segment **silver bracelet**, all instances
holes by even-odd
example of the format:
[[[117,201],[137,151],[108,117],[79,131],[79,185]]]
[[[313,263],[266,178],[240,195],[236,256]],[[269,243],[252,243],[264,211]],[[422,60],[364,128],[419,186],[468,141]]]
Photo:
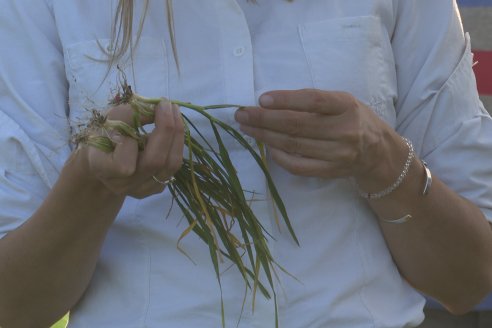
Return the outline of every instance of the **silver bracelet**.
[[[429,193],[430,188],[432,184],[432,175],[428,167],[426,162],[422,160],[422,163],[424,167],[426,175],[425,178],[425,182],[423,190],[422,195],[425,196]]]
[[[366,199],[379,199],[389,194],[399,187],[408,173],[410,166],[415,155],[414,149],[412,144],[410,140],[404,137],[402,137],[408,148],[408,155],[402,171],[394,183],[388,187],[381,191],[374,193],[368,193],[362,190],[357,186],[360,196]]]
[[[397,219],[379,219],[382,221],[387,223],[396,224],[400,224],[404,223],[408,221],[412,218],[412,215],[408,214],[405,215]]]
[[[423,196],[429,195],[428,194],[432,184],[432,175],[428,167],[426,162],[422,160],[421,162],[422,162],[425,172],[425,178],[424,187],[422,193]],[[413,218],[411,214],[407,214],[397,219],[379,219],[382,221],[387,223],[396,224],[401,224],[406,222]]]

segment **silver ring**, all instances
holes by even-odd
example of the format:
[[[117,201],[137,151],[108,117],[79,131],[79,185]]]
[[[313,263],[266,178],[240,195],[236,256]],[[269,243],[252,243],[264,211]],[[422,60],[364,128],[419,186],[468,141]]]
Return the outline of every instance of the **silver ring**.
[[[154,174],[152,177],[152,178],[154,181],[162,185],[166,185],[175,181],[175,177],[173,176],[171,176],[171,177],[164,180],[162,180],[158,179]]]

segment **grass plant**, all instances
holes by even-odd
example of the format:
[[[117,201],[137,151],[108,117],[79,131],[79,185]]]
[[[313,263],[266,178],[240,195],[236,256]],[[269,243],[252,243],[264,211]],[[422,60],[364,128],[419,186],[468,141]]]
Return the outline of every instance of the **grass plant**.
[[[249,153],[261,169],[267,182],[269,193],[277,210],[277,220],[282,219],[294,241],[299,243],[290,223],[286,209],[270,175],[266,164],[263,145],[259,144],[259,153],[246,141],[241,134],[229,125],[209,114],[208,109],[240,107],[236,105],[222,105],[202,106],[171,99],[171,103],[191,109],[207,119],[213,132],[217,146],[214,148],[186,115],[182,114],[185,130],[185,140],[186,152],[181,169],[175,174],[174,179],[168,186],[174,202],[178,205],[189,225],[182,233],[177,242],[177,248],[187,256],[178,243],[192,231],[208,246],[221,294],[222,290],[219,264],[226,259],[236,266],[244,281],[247,290],[252,291],[252,305],[253,311],[257,289],[267,298],[273,297],[275,302],[275,313],[277,318],[277,308],[274,281],[277,268],[286,272],[274,259],[268,247],[268,242],[272,237],[251,208],[251,199],[243,188],[223,140],[224,135],[232,138]],[[89,123],[75,138],[76,143],[96,147],[106,152],[113,152],[116,143],[111,139],[111,132],[115,131],[123,135],[137,140],[140,149],[144,149],[146,133],[140,123],[140,116],[154,116],[154,108],[163,99],[157,98],[147,98],[134,93],[128,83],[122,82],[120,90],[110,102],[111,106],[129,104],[134,111],[133,125],[107,119],[105,115],[95,109]],[[232,232],[232,226],[239,226],[239,236]],[[224,306],[222,302],[222,323],[224,327]],[[260,281],[260,274],[264,274],[266,281]]]

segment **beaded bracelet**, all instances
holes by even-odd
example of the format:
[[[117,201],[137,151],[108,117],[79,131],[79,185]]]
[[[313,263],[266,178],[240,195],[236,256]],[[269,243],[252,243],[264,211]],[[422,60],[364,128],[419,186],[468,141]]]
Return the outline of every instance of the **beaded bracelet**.
[[[396,180],[392,185],[381,191],[374,193],[368,193],[363,191],[357,186],[360,196],[366,199],[379,199],[389,194],[399,187],[408,173],[412,161],[415,155],[414,149],[412,144],[410,140],[404,137],[402,137],[408,148],[408,155],[402,171]]]

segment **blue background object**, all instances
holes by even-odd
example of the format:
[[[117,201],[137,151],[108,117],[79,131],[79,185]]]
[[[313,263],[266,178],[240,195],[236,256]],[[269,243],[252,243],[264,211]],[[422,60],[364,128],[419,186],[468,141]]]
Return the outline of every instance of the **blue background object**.
[[[459,0],[457,1],[459,6],[467,7],[486,6],[492,6],[492,0]]]

